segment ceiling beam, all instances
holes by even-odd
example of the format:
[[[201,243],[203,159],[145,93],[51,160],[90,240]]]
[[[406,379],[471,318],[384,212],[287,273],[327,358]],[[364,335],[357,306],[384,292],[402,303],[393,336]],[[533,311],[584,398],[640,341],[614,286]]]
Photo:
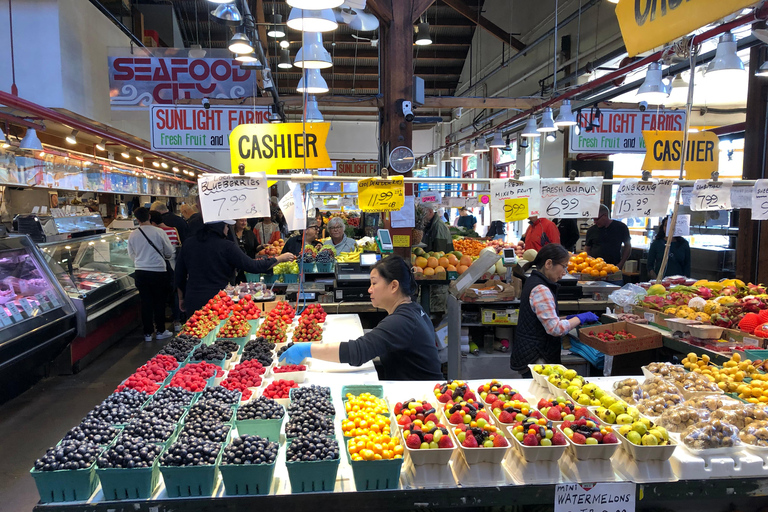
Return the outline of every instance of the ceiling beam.
[[[507,98],[459,97],[425,97],[424,108],[456,108],[460,107],[467,108],[513,109],[529,109],[541,102],[534,99],[524,98]]]
[[[433,4],[435,0],[413,0],[412,10],[413,18],[412,22],[416,23],[424,12]]]
[[[391,23],[393,15],[392,6],[391,4],[392,0],[368,0],[366,5],[372,12],[372,13],[378,17],[380,21],[387,23]]]
[[[494,23],[483,16],[479,12],[474,12],[461,0],[443,0],[443,2],[465,17],[479,26],[498,39],[505,43],[510,45],[521,52],[525,47],[524,43],[507,32]]]

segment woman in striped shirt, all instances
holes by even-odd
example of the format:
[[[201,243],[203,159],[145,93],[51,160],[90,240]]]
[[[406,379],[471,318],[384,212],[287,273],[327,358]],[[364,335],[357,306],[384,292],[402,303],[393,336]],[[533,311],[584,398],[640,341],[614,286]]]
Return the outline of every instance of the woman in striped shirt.
[[[163,223],[162,214],[154,210],[150,210],[150,221],[152,225],[161,228],[167,235],[175,251],[177,251],[181,244],[180,243],[178,232],[176,228],[168,226]]]

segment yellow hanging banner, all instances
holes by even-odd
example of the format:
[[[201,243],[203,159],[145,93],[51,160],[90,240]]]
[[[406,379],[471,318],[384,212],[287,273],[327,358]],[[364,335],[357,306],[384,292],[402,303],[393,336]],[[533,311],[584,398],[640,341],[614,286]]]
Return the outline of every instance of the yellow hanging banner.
[[[399,211],[404,205],[404,183],[402,175],[388,179],[376,178],[370,178],[362,180],[358,182],[358,205],[361,210],[365,212],[384,212]]]
[[[278,174],[278,170],[297,169],[322,169],[331,167],[331,161],[326,148],[326,143],[331,123],[281,123],[279,124],[242,124],[235,127],[229,135],[230,153],[232,174],[239,174],[239,164],[245,164],[245,173],[256,172],[265,172],[267,176]]]
[[[693,31],[756,3],[754,0],[621,0],[615,10],[628,54],[631,57],[666,44]]]
[[[680,170],[680,158],[685,152],[685,179],[691,180],[700,179],[709,179],[713,171],[719,171],[719,152],[718,145],[719,139],[715,133],[708,131],[693,133],[689,133],[687,150],[683,152],[683,131],[642,131],[647,152],[641,169],[650,171],[659,170]]]
[[[529,217],[529,204],[528,197],[520,197],[518,198],[505,199],[504,206],[505,222],[513,222],[526,219]]]

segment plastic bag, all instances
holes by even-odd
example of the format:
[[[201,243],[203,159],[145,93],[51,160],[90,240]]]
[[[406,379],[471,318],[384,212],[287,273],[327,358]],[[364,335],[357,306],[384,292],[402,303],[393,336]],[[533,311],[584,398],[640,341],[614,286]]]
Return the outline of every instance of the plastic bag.
[[[672,383],[660,377],[653,377],[645,380],[641,386],[634,391],[634,397],[639,411],[643,414],[654,416],[659,416],[668,408],[683,402],[683,398],[676,386]]]
[[[635,404],[634,395],[635,391],[639,388],[639,382],[634,378],[628,378],[614,383],[613,388],[614,393],[620,398],[630,404]]]
[[[768,420],[768,406],[762,404],[745,404],[727,405],[713,412],[712,418],[726,421],[734,425],[739,428],[743,428],[757,421],[764,421]]]
[[[702,409],[706,409],[713,412],[723,407],[742,404],[737,400],[724,395],[705,395],[703,396],[695,396],[685,401],[684,404],[694,408]]]
[[[687,372],[683,366],[664,362],[658,363],[657,361],[649,364],[644,368],[656,376],[659,376],[668,380],[673,380],[678,381],[684,378]]]
[[[645,289],[635,284],[625,284],[622,288],[613,292],[609,295],[609,298],[612,302],[621,307],[628,307],[641,302],[647,293]]]
[[[705,423],[699,423],[689,427],[681,433],[681,439],[685,445],[695,450],[704,450],[735,447],[742,445],[738,435],[739,429],[735,426],[724,421],[715,420]]]
[[[677,379],[677,381],[681,386],[685,392],[719,392],[720,389],[716,383],[710,380],[705,376],[690,372],[681,379]]]
[[[678,433],[698,423],[709,421],[710,413],[707,409],[698,409],[684,404],[671,407],[665,410],[662,414],[658,423],[669,431]]]
[[[739,432],[739,438],[743,443],[760,447],[768,447],[768,421],[762,420],[760,421],[756,421],[750,424]]]

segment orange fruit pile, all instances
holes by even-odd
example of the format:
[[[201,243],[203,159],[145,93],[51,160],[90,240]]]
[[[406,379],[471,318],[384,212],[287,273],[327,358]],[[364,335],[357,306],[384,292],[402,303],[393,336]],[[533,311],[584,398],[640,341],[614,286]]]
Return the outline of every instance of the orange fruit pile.
[[[437,256],[418,256],[413,260],[414,272],[421,273],[425,276],[431,276],[442,273],[453,272],[463,273],[472,264],[472,258],[469,256],[462,256],[460,260],[455,254],[433,253]]]
[[[585,251],[572,256],[569,261],[567,269],[569,273],[580,273],[596,277],[605,277],[611,274],[618,272],[619,268],[615,265],[606,263],[602,258],[591,258]]]
[[[467,238],[459,239],[453,240],[453,246],[456,251],[460,251],[463,255],[472,256],[479,256],[481,250],[487,246],[486,242]]]

